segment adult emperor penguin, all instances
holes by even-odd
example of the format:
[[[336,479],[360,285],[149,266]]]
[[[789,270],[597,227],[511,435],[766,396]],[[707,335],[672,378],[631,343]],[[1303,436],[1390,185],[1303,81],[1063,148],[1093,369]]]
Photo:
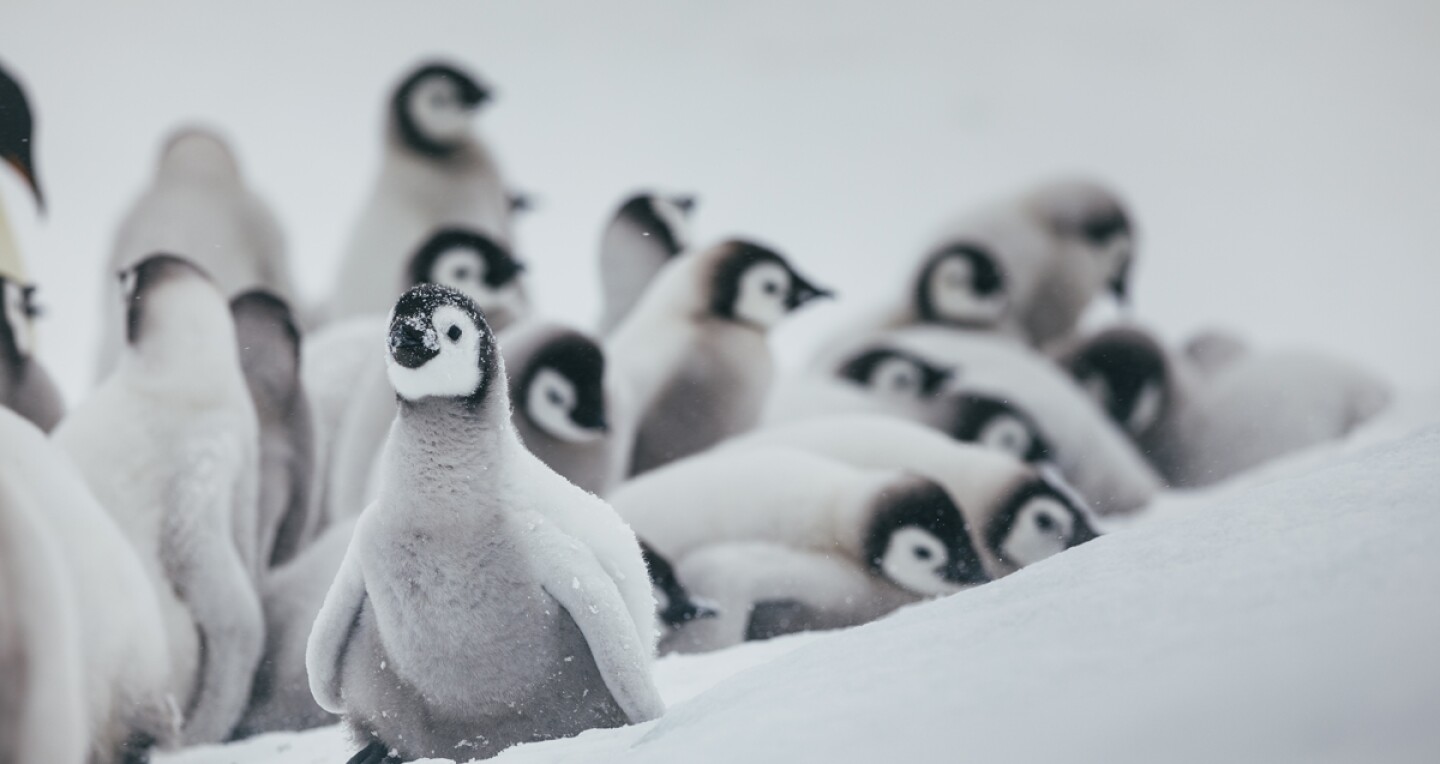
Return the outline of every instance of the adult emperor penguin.
[[[8,276],[0,275],[0,405],[15,411],[47,431],[53,429],[63,414],[63,403],[60,395],[49,375],[33,354],[34,349],[32,321],[38,313],[34,298],[35,288],[11,280]]]
[[[674,258],[656,277],[640,302],[606,342],[606,357],[614,365],[623,415],[616,418],[623,443],[634,442],[620,453],[629,456],[629,474],[637,474],[699,451],[723,439],[755,426],[773,378],[773,361],[767,341],[769,330],[790,313],[812,300],[832,294],[803,278],[782,256],[763,246],[743,240],[734,239]]]
[[[317,533],[319,518],[315,505],[317,473],[315,463],[317,458],[313,416],[300,375],[301,335],[294,315],[283,299],[265,290],[251,290],[231,300],[242,367],[257,415],[260,432],[260,483],[256,519],[258,557],[265,567],[279,565],[292,557]]]
[[[103,377],[112,367],[123,346],[121,300],[113,275],[132,267],[155,252],[181,252],[205,270],[227,297],[254,288],[267,289],[294,305],[299,296],[294,286],[280,225],[266,203],[249,188],[233,150],[221,135],[205,128],[187,127],[174,131],[164,143],[152,182],[127,213],[117,232],[105,281],[111,310],[102,311],[102,343],[98,376]]]
[[[58,426],[54,437],[74,458],[91,490],[116,520],[140,554],[159,597],[169,640],[176,694],[185,715],[181,741],[188,744],[224,741],[243,710],[263,642],[261,612],[253,582],[261,572],[254,542],[259,437],[255,411],[241,370],[234,325],[226,298],[198,267],[178,257],[162,254],[149,257],[125,273],[127,343],[114,372]]]
[[[85,728],[79,737],[90,745],[88,761],[92,764],[143,761],[151,745],[172,746],[178,737],[179,710],[172,695],[170,655],[161,608],[141,558],[122,529],[89,492],[81,475],[63,451],[30,423],[0,409],[0,481],[23,506],[39,509],[36,519],[59,544],[58,559],[71,586],[79,625]]]
[[[34,119],[23,88],[4,68],[0,66],[0,160],[14,169],[29,186],[39,206],[44,209],[44,198],[35,167],[33,147]],[[29,283],[24,263],[9,226],[4,204],[0,202],[0,277],[19,285],[28,287]]]
[[[1063,360],[1079,381],[1134,440],[1172,485],[1182,487],[1207,486],[1289,453],[1346,436],[1389,405],[1393,393],[1385,382],[1352,364],[1316,353],[1296,350],[1239,353],[1209,368],[1198,368],[1192,357],[1171,351],[1147,331],[1130,325],[1106,329],[1070,350]]]
[[[665,710],[649,672],[654,643],[654,602],[638,544],[630,530],[607,504],[559,477],[525,449],[512,425],[505,369],[493,336],[473,302],[455,289],[427,283],[406,292],[392,310],[386,364],[398,401],[397,415],[383,453],[380,498],[365,510],[308,641],[306,663],[312,692],[322,708],[342,716],[367,744],[351,762],[395,762],[429,756],[490,757],[512,744],[655,719]]]
[[[384,154],[380,174],[360,214],[343,253],[330,307],[332,318],[387,311],[403,290],[407,259],[434,230],[452,225],[479,230],[508,246],[513,243],[510,198],[494,158],[473,129],[472,122],[491,97],[490,89],[473,75],[450,63],[430,62],[411,70],[394,90],[387,107]]]
[[[640,299],[649,283],[668,261],[682,252],[689,244],[689,217],[695,206],[695,197],[687,195],[664,195],[652,192],[641,192],[628,197],[620,206],[605,229],[600,247],[599,268],[602,288],[603,310],[599,325],[602,336],[611,332],[624,318]]]

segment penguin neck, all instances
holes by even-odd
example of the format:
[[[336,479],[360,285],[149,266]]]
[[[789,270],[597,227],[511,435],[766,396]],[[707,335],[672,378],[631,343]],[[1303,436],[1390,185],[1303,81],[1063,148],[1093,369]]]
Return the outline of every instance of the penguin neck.
[[[433,504],[453,506],[457,500],[468,508],[479,508],[475,497],[493,495],[495,483],[504,478],[504,465],[513,460],[515,449],[523,449],[512,425],[505,396],[488,395],[475,407],[455,398],[429,398],[418,401],[400,400],[398,414],[392,426],[385,450],[387,466],[386,492],[405,497],[426,496]],[[414,503],[407,500],[395,505],[409,508]]]

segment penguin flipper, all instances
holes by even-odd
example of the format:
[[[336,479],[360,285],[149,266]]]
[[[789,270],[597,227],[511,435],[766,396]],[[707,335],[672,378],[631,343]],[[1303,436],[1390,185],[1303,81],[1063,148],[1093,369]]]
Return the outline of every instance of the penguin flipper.
[[[556,566],[550,578],[542,584],[544,590],[564,608],[579,628],[591,651],[595,663],[612,697],[631,722],[636,724],[659,718],[666,708],[654,684],[650,669],[651,660],[650,645],[640,637],[639,630],[614,581],[606,574],[593,553],[588,548],[570,549],[568,544],[557,543],[551,551],[556,556],[551,559],[569,559],[570,565]]]
[[[339,682],[341,662],[362,610],[366,597],[365,583],[359,567],[353,538],[334,580],[326,595],[306,644],[305,666],[312,695],[320,707],[331,713],[342,714],[344,710]]]

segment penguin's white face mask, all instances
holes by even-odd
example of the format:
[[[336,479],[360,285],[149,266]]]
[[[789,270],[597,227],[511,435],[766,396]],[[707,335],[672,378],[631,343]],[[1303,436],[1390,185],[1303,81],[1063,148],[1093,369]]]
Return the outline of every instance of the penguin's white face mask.
[[[441,145],[452,145],[464,139],[471,132],[476,110],[464,103],[458,85],[447,77],[435,76],[424,80],[416,85],[408,95],[406,106],[411,119],[418,130],[426,139]]]
[[[1014,456],[1017,460],[1028,461],[1030,453],[1036,442],[1037,436],[1023,420],[1011,414],[999,413],[992,417],[984,424],[974,440],[976,444]]]
[[[896,356],[891,356],[879,362],[871,373],[868,386],[879,394],[891,397],[906,399],[916,399],[924,397],[926,373],[915,361]]]
[[[574,410],[579,400],[574,384],[557,370],[550,368],[541,368],[534,376],[526,393],[525,407],[527,416],[541,429],[559,440],[576,443],[596,441],[605,435],[605,430],[580,426],[573,419]]]
[[[969,325],[991,325],[997,323],[1004,315],[1008,301],[1003,288],[988,294],[982,294],[977,285],[978,276],[974,263],[962,255],[952,255],[944,258],[932,268],[925,289],[931,311],[938,320]]]
[[[392,328],[386,362],[389,380],[398,394],[407,400],[417,401],[427,397],[466,397],[480,389],[484,373],[479,362],[484,335],[467,313],[452,305],[441,305],[434,310],[428,320],[419,316],[409,317],[399,329]]]
[[[1017,566],[1023,567],[1037,562],[1060,552],[1073,545],[1076,519],[1069,509],[1054,497],[1041,495],[1032,498],[1016,512],[1008,530],[998,545],[998,552]]]
[[[485,281],[490,272],[486,258],[474,249],[466,247],[456,247],[439,255],[431,266],[429,274],[429,281],[454,288],[473,300],[487,319],[524,312],[517,279],[511,279],[498,288]]]
[[[880,562],[881,572],[894,583],[910,591],[926,595],[941,595],[957,591],[964,587],[946,579],[945,570],[949,564],[949,553],[944,543],[933,533],[914,525],[906,525],[898,528],[891,534]]]
[[[738,320],[766,328],[772,327],[781,321],[790,310],[787,300],[792,288],[792,276],[784,266],[776,262],[762,261],[747,268],[740,276],[733,313]]]
[[[7,324],[17,352],[23,357],[28,357],[33,350],[33,330],[29,306],[30,298],[24,286],[3,278],[0,282],[4,290],[4,320]]]

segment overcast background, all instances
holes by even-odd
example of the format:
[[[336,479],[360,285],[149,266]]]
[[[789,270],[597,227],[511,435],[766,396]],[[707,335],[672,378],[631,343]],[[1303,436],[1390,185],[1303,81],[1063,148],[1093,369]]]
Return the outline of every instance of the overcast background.
[[[465,62],[495,86],[499,97],[480,123],[514,185],[535,194],[540,206],[518,229],[543,311],[583,325],[595,318],[594,260],[601,226],[623,193],[646,186],[697,192],[700,239],[740,232],[772,242],[816,280],[840,289],[844,303],[809,313],[781,334],[781,349],[792,358],[842,312],[879,298],[947,216],[977,201],[1056,174],[1089,173],[1116,185],[1132,203],[1143,236],[1134,292],[1136,313],[1173,339],[1210,324],[1237,327],[1264,346],[1304,344],[1356,358],[1404,385],[1434,385],[1440,371],[1440,3],[1434,2],[959,2],[275,2],[73,2],[5,0],[0,8],[0,59],[24,79],[39,115],[38,160],[52,207],[43,221],[8,174],[0,186],[47,307],[41,351],[73,400],[89,380],[102,266],[118,219],[148,178],[160,138],[178,122],[199,120],[219,126],[233,139],[249,177],[282,218],[301,285],[314,298],[328,290],[340,244],[378,167],[382,102],[399,74],[419,58],[439,54]]]

